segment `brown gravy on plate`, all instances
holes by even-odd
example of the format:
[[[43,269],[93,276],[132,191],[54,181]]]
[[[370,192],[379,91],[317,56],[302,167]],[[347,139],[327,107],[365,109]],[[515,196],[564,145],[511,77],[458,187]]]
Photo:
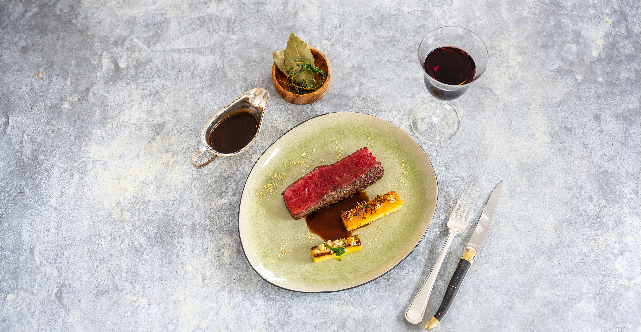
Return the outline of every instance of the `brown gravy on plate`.
[[[341,217],[341,213],[356,207],[358,203],[369,201],[368,197],[365,191],[359,191],[351,197],[329,206],[311,213],[305,217],[309,231],[319,236],[325,241],[346,238],[352,235],[352,232],[348,232],[343,225]]]

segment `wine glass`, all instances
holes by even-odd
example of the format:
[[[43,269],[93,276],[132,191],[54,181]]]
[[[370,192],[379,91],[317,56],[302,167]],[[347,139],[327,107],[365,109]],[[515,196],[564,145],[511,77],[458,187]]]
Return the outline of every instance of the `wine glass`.
[[[423,100],[412,112],[410,120],[412,129],[419,137],[435,143],[449,140],[457,132],[460,120],[457,111],[446,102],[460,97],[472,83],[476,81],[484,72],[488,63],[488,56],[487,49],[483,41],[474,33],[467,29],[459,27],[441,27],[430,32],[421,41],[418,51],[418,59],[424,74],[424,82],[430,94],[438,100]]]

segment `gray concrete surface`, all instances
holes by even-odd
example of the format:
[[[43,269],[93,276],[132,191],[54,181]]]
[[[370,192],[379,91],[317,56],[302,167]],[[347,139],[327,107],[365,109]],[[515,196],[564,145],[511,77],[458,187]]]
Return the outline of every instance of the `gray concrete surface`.
[[[501,180],[506,180],[490,234],[439,331],[641,331],[641,210],[640,206],[641,130],[641,4],[638,0],[608,1],[531,0],[525,1],[290,1],[268,2],[169,1],[4,1],[0,4],[0,331],[418,331],[424,328],[406,323],[403,312],[429,272],[447,235],[446,219],[467,178],[475,175],[486,192]],[[429,31],[441,25],[463,25],[478,33],[487,43],[491,62],[482,79],[452,104],[461,112],[460,132],[445,144],[421,143],[436,169],[441,192],[435,218],[418,247],[392,271],[367,284],[337,293],[303,294],[276,288],[253,271],[244,257],[237,226],[240,195],[245,179],[262,152],[289,129],[314,116],[337,111],[365,112],[389,121],[409,132],[409,113],[427,95],[415,57],[419,40]],[[201,171],[191,167],[188,160],[199,144],[200,127],[215,110],[253,87],[264,87],[271,93],[260,139],[242,156],[220,159]],[[329,57],[333,74],[330,90],[320,102],[305,106],[287,104],[275,93],[270,76],[272,51],[282,49],[292,31]],[[454,241],[441,274],[452,274],[470,231]],[[440,277],[426,315],[435,313],[449,278]]]

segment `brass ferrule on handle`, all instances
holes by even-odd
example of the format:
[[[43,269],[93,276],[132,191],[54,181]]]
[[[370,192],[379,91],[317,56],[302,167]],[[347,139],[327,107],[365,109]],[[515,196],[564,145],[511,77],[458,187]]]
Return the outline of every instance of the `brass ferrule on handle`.
[[[440,322],[439,320],[434,317],[433,317],[426,323],[425,328],[428,330],[430,330],[436,327]]]
[[[477,253],[476,250],[470,247],[466,247],[466,248],[461,258],[470,262],[472,264]]]

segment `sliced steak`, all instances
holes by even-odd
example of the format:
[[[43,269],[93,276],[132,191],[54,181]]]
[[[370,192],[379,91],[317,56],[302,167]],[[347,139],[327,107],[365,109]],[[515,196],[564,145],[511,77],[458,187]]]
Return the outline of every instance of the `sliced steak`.
[[[314,211],[338,202],[353,195],[358,191],[364,189],[382,178],[384,171],[382,166],[366,147],[365,147],[331,165],[319,166],[287,187],[282,193],[288,210],[294,219],[300,219]]]

